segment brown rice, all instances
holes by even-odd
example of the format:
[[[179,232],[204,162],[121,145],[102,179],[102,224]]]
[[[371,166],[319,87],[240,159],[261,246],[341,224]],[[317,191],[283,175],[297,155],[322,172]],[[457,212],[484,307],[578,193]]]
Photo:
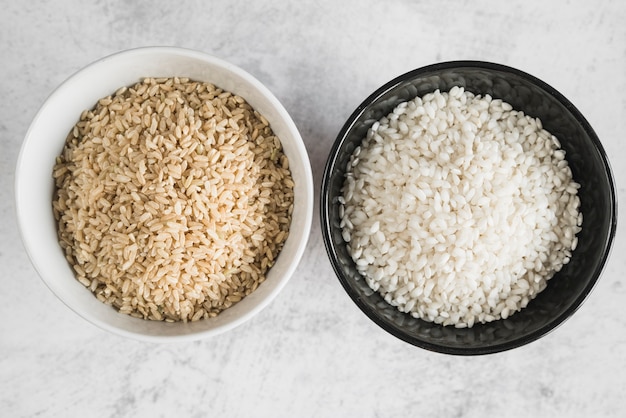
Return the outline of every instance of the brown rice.
[[[56,184],[53,206],[61,245],[80,282],[100,300],[126,314],[146,319],[173,321],[192,321],[215,316],[257,289],[278,255],[287,237],[293,208],[293,183],[287,159],[267,120],[240,97],[209,84],[182,78],[147,78],[131,87],[122,87],[113,95],[100,99],[94,109],[84,111],[68,136],[63,152],[57,159],[53,174]]]

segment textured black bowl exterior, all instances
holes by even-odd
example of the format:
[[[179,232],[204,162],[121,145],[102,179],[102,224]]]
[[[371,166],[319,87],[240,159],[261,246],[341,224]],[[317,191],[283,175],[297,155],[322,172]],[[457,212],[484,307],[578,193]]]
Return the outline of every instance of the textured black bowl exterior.
[[[387,83],[364,101],[350,117],[340,132],[332,149],[325,168],[321,193],[321,219],[324,242],[333,267],[346,292],[366,315],[388,332],[413,345],[437,352],[460,355],[488,354],[511,349],[532,342],[552,330],[573,314],[589,294],[597,281],[606,262],[615,233],[617,221],[617,206],[614,182],[606,154],[596,134],[581,113],[564,97],[549,85],[526,73],[498,64],[474,61],[456,61],[432,65],[409,72]],[[341,193],[346,165],[353,150],[359,145],[374,122],[389,113],[400,103],[436,90],[447,91],[454,86],[461,86],[475,94],[486,94],[502,99],[530,116],[540,118],[545,128],[560,140],[573,174],[574,180],[581,184],[579,195],[584,219],[578,245],[569,263],[548,282],[547,288],[519,312],[506,319],[463,329],[442,326],[411,317],[386,303],[378,293],[372,291],[358,273],[341,236],[337,198]]]

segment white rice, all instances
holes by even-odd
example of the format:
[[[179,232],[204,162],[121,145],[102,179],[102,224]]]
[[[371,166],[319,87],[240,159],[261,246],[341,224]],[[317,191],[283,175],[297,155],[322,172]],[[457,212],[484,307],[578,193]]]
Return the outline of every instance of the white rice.
[[[569,261],[582,225],[578,189],[558,140],[543,128],[540,120],[526,115],[501,100],[473,94],[454,86],[449,92],[435,92],[398,105],[389,115],[374,123],[360,147],[356,148],[348,164],[340,209],[343,237],[358,270],[372,289],[379,292],[388,303],[413,316],[440,324],[467,327],[508,317],[523,308],[546,287],[547,281]]]

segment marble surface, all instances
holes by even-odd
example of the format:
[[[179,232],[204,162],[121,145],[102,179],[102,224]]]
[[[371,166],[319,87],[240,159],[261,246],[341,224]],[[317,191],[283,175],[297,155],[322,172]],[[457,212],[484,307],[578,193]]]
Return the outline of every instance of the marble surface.
[[[626,117],[626,3],[620,0],[580,1],[343,1],[163,1],[0,1],[0,141],[0,289],[0,417],[146,417],[175,416],[290,417],[493,416],[578,417],[621,416],[626,408],[626,324],[624,320],[626,231],[621,221],[611,258],[603,276],[587,302],[570,320],[541,340],[510,352],[474,358],[447,356],[418,349],[401,342],[368,321],[342,290],[330,267],[321,238],[317,206],[307,251],[295,275],[277,299],[254,319],[223,336],[198,342],[157,345],[128,340],[106,333],[84,321],[58,301],[38,277],[20,243],[13,206],[13,173],[19,149],[30,121],[47,95],[63,80],[83,66],[103,56],[127,48],[150,45],[175,45],[201,50],[234,62],[266,83],[293,116],[309,151],[317,189],[329,149],[345,118],[375,88],[401,73],[434,62],[457,59],[488,60],[520,68],[548,82],[572,101],[588,119],[603,142],[613,166],[619,195],[626,192],[626,151],[623,123]],[[626,218],[622,204],[619,217]]]

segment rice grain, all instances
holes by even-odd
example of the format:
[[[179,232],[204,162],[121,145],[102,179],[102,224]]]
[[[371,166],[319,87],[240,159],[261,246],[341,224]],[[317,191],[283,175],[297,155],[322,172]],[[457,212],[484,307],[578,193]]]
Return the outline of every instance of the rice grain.
[[[386,302],[415,317],[441,324],[464,327],[509,317],[524,307],[546,287],[547,281],[569,261],[578,244],[577,233],[581,230],[582,218],[577,190],[581,187],[573,179],[559,140],[544,129],[540,120],[526,115],[499,99],[473,94],[458,86],[447,92],[437,91],[400,104],[388,115],[372,125],[361,145],[355,149],[347,165],[342,194],[337,200],[340,207],[342,235],[358,270],[372,289],[380,293]]]
[[[293,181],[280,142],[265,119],[240,97],[212,85],[183,78],[147,78],[133,86],[119,88],[114,95],[100,99],[94,109],[83,111],[79,121],[71,130],[53,171],[56,187],[53,203],[60,244],[79,281],[93,292],[98,299],[131,316],[160,321],[193,321],[213,317],[251,293],[262,283],[287,239],[293,206]]]

